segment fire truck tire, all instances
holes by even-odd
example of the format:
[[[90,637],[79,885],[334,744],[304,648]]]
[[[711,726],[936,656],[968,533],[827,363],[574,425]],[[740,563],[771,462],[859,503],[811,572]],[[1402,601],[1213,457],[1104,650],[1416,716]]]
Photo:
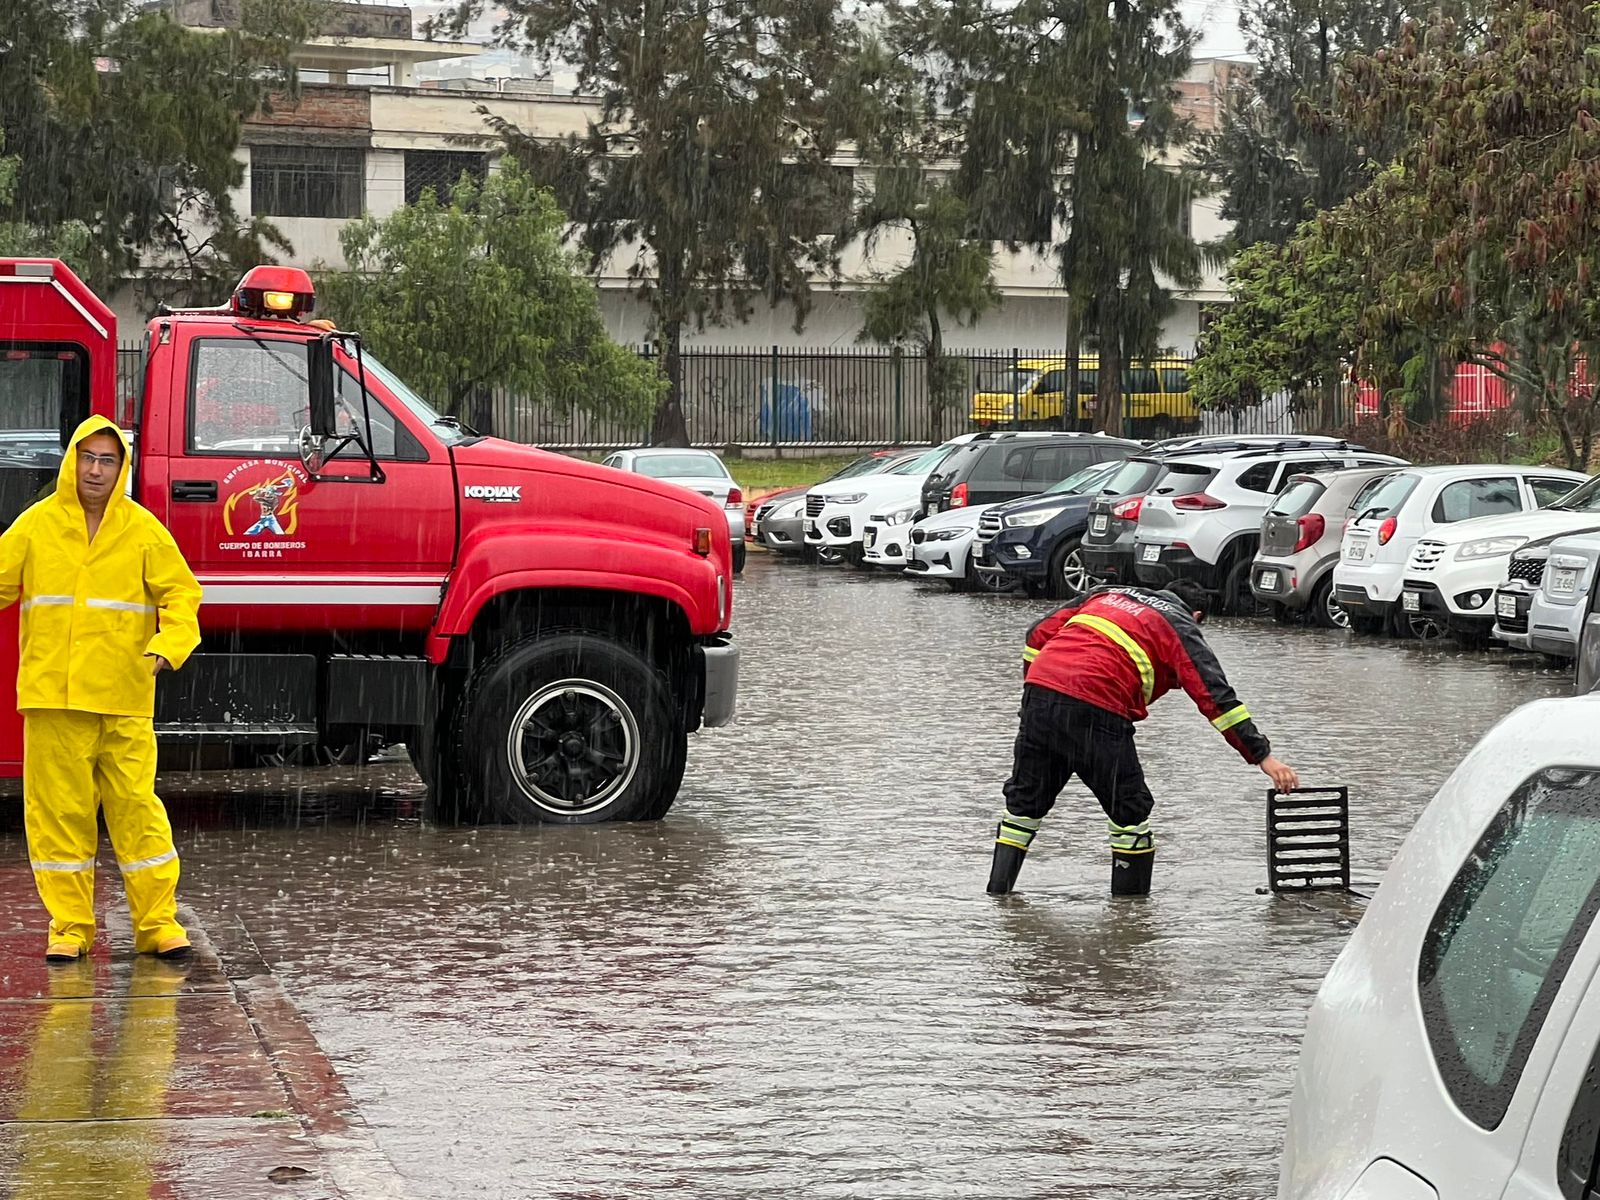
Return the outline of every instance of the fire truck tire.
[[[598,634],[572,631],[538,636],[514,644],[478,669],[457,709],[451,757],[467,790],[464,808],[486,819],[514,823],[587,824],[618,820],[651,820],[663,816],[676,796],[686,762],[686,737],[663,674],[629,648]]]

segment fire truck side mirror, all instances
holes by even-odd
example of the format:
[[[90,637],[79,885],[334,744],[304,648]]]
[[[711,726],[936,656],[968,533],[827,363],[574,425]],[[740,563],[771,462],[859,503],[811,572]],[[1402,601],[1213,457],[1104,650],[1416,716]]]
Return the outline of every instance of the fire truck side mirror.
[[[309,430],[315,437],[330,438],[336,434],[336,403],[335,390],[336,372],[331,339],[321,338],[309,343],[308,350]]]

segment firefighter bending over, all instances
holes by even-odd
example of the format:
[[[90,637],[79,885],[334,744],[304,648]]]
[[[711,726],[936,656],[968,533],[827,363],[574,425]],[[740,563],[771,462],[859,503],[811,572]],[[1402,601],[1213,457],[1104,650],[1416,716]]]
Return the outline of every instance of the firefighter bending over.
[[[1134,744],[1134,722],[1144,719],[1153,700],[1180,686],[1245,761],[1260,768],[1280,791],[1298,787],[1296,772],[1271,754],[1270,746],[1232,690],[1200,630],[1210,601],[1204,589],[1191,581],[1176,581],[1162,591],[1129,587],[1098,589],[1042,619],[1030,632],[1024,653],[1025,685],[1012,775],[1003,788],[1007,808],[998,826],[988,893],[1010,893],[1035,834],[1071,776],[1078,775],[1107,813],[1112,860],[1112,895],[1148,895],[1153,867],[1154,843],[1148,820],[1153,803]]]

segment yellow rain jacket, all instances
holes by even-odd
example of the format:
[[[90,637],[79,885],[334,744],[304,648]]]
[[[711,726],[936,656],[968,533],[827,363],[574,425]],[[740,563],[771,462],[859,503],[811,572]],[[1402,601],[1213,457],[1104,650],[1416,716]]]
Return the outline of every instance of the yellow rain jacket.
[[[155,684],[148,655],[159,655],[178,669],[199,644],[198,609],[203,593],[170,534],[154,515],[126,496],[130,465],[126,439],[112,421],[96,415],[79,424],[61,465],[56,492],[27,508],[0,538],[0,608],[22,599],[18,710],[50,709],[144,718],[153,717]],[[93,543],[89,543],[84,513],[77,497],[77,448],[84,439],[103,430],[119,437],[125,446],[121,471]]]

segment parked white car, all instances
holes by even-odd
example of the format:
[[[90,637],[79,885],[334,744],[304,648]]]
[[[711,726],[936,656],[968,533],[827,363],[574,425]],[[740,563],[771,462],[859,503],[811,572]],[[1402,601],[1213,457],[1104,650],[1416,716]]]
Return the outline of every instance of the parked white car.
[[[1531,539],[1570,530],[1574,531],[1594,525],[1600,506],[1600,493],[1590,488],[1590,495],[1596,497],[1596,508],[1572,507],[1571,493],[1548,508],[1496,517],[1485,517],[1441,526],[1418,540],[1407,560],[1401,594],[1401,611],[1409,618],[1419,617],[1464,641],[1481,641],[1490,637],[1495,619],[1494,593],[1505,578],[1511,554]],[[1535,498],[1542,498],[1542,485],[1534,485]]]
[[[1340,561],[1334,570],[1335,598],[1350,616],[1352,630],[1369,633],[1384,631],[1410,635],[1413,625],[1399,606],[1409,555],[1419,540],[1443,526],[1474,518],[1530,511],[1556,501],[1584,480],[1576,473],[1552,468],[1479,464],[1406,468],[1397,472],[1366,500],[1367,508],[1355,514],[1344,530]]]
[[[1544,551],[1535,559],[1541,567],[1539,578],[1526,600],[1519,604],[1504,584],[1497,596],[1497,608],[1509,610],[1499,614],[1507,628],[1496,627],[1495,636],[1516,646],[1560,659],[1576,659],[1586,616],[1593,607],[1591,599],[1600,575],[1600,529],[1593,527],[1542,540],[1535,549]]]
[[[905,504],[888,511],[871,513],[863,527],[863,561],[875,567],[891,570],[904,569],[910,560],[912,526],[923,512],[920,499],[917,503]]]
[[[980,518],[994,505],[980,505],[943,511],[916,522],[910,530],[911,558],[905,569],[906,577],[944,580],[953,590],[963,591],[976,584],[982,584],[988,581],[972,570],[970,555]]]
[[[743,494],[720,457],[710,450],[661,447],[650,447],[615,452],[603,460],[600,465],[644,475],[696,491],[712,499],[724,508],[732,544],[732,568],[735,573],[742,571],[746,562],[745,523]]]
[[[923,480],[958,445],[971,440],[976,434],[964,434],[880,473],[865,474],[818,485],[807,492],[804,531],[806,543],[823,561],[861,561],[864,554],[862,543],[869,516],[919,506]]]
[[[1600,695],[1525,704],[1487,733],[1431,800],[1388,867],[1378,892],[1321,986],[1307,1021],[1290,1108],[1277,1193],[1281,1200],[1590,1200],[1600,1168],[1600,933],[1594,928],[1600,897]]]

